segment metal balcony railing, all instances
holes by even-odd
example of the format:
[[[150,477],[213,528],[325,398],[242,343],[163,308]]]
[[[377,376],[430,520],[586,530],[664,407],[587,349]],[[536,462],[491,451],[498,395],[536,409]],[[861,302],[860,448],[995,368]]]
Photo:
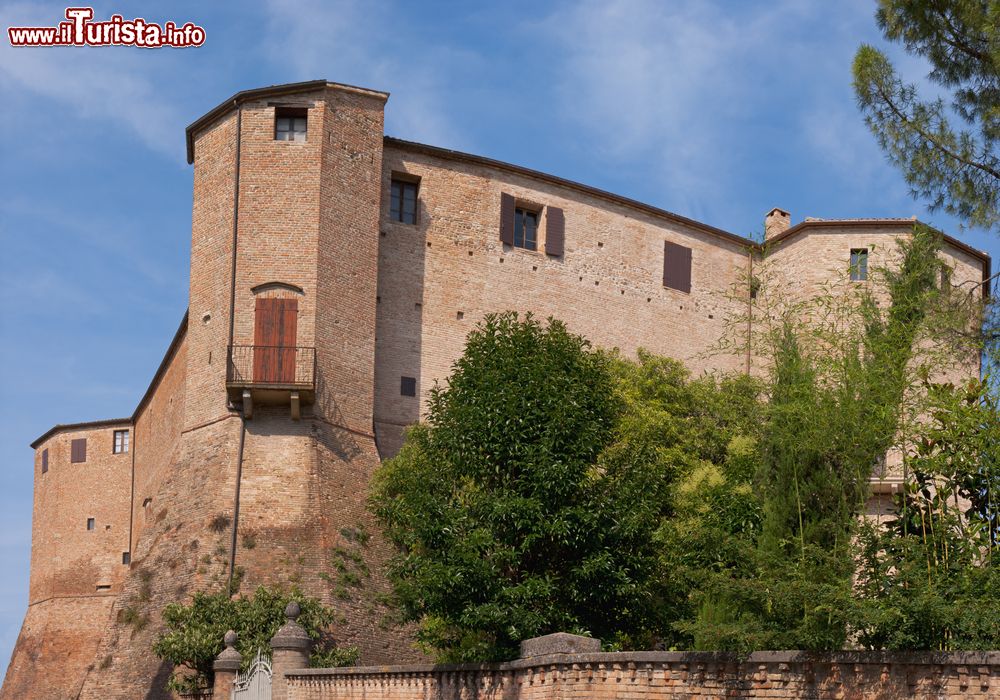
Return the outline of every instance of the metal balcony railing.
[[[227,371],[227,385],[233,387],[263,387],[281,389],[313,389],[315,382],[315,347],[293,346],[234,345],[229,347]]]

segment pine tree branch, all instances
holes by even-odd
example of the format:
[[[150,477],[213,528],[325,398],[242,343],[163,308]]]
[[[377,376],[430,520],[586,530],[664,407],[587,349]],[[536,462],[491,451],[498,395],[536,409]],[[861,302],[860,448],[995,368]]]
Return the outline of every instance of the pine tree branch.
[[[982,171],[1000,181],[1000,171],[978,162],[965,158],[943,144],[914,122],[903,112],[897,106],[877,82],[876,90],[884,102],[902,123],[934,146],[938,150],[954,160],[967,166]]]

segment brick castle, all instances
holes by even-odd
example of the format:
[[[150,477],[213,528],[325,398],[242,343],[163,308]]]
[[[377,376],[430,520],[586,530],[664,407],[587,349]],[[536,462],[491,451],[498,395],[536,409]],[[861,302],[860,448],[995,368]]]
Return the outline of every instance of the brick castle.
[[[681,360],[693,371],[753,371],[756,359],[746,352],[710,353],[750,301],[753,266],[765,264],[801,295],[839,278],[853,262],[855,273],[890,257],[897,238],[911,232],[914,219],[806,220],[792,227],[789,214],[776,208],[766,216],[764,245],[652,206],[523,167],[384,136],[386,93],[320,80],[244,91],[227,100],[187,127],[187,154],[194,171],[189,307],[146,393],[128,418],[55,426],[34,442],[34,500],[29,605],[0,698],[159,698],[170,669],[151,653],[162,607],[200,590],[219,590],[234,576],[246,591],[260,583],[292,582],[338,609],[337,641],[359,646],[365,665],[419,660],[404,632],[384,626],[379,598],[388,588],[381,571],[389,553],[364,505],[367,483],[380,462],[398,452],[406,426],[420,419],[424,398],[435,381],[446,379],[470,329],[486,312],[513,309],[558,317],[596,344],[632,354],[640,347]],[[991,261],[985,254],[946,236],[944,250],[954,286],[985,287]],[[978,363],[964,363],[956,372],[978,374]]]

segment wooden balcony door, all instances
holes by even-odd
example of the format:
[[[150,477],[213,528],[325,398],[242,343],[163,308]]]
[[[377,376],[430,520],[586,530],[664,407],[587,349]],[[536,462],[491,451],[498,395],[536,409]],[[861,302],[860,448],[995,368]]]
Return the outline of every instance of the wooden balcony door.
[[[297,299],[257,298],[255,310],[254,354],[254,383],[277,384],[291,384],[295,382],[297,317]]]

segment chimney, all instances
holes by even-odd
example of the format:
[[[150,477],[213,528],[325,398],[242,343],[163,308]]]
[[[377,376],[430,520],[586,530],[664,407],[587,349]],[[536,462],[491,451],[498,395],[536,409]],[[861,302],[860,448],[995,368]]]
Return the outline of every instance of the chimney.
[[[764,222],[765,234],[765,242],[782,233],[790,228],[790,213],[782,209],[775,207],[766,214]]]

